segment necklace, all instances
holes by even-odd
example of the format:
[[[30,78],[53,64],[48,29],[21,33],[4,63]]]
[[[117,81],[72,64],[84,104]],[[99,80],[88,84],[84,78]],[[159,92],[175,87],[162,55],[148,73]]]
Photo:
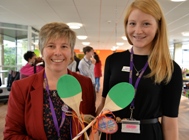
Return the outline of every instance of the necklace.
[[[142,69],[138,71],[135,66],[133,62],[133,66],[136,72],[136,76],[138,77],[140,73],[142,70]]]

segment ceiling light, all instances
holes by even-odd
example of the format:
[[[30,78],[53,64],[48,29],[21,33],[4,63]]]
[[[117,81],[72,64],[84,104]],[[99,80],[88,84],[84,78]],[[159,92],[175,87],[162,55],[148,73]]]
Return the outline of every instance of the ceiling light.
[[[90,42],[82,42],[83,45],[90,45]]]
[[[87,39],[87,36],[82,35],[78,35],[77,37],[79,40],[83,40]]]
[[[68,26],[72,29],[78,29],[83,26],[81,23],[71,22],[73,23],[67,23]]]
[[[170,0],[173,2],[183,2],[187,0],[185,0]]]
[[[114,46],[112,47],[118,49],[120,47],[118,46]]]
[[[122,42],[117,42],[116,44],[117,46],[121,46],[125,44]]]
[[[111,48],[111,51],[116,51],[116,49],[115,48]]]
[[[113,46],[111,49],[112,51],[116,51],[119,47],[120,46]]]
[[[122,36],[123,41],[124,40],[127,40],[126,36]]]
[[[189,32],[182,32],[182,35],[185,36],[189,36]]]

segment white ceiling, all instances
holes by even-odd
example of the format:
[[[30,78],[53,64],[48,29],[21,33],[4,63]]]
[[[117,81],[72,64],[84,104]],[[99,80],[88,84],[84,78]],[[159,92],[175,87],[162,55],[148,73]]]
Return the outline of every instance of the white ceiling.
[[[129,47],[128,43],[121,38],[124,34],[124,29],[123,22],[125,11],[127,7],[133,0],[0,0],[0,22],[21,24],[22,25],[30,25],[39,30],[44,24],[55,21],[68,23],[69,22],[78,22],[83,24],[82,28],[75,30],[78,35],[87,35],[88,37],[85,41],[91,42],[90,46],[91,46],[95,49],[110,49],[117,44],[115,42],[124,42],[124,45],[119,47],[119,49],[125,49]],[[164,12],[167,21],[168,27],[168,31],[170,42],[175,41],[189,41],[189,37],[183,37],[180,32],[189,31],[189,0],[185,2],[174,3],[169,0],[158,0]],[[78,49],[82,49],[84,46],[79,39],[77,40],[75,48]]]

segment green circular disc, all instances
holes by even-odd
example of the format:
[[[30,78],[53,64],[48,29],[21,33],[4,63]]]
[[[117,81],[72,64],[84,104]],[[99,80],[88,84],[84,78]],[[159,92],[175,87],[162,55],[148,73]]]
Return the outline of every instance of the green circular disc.
[[[124,108],[129,105],[132,101],[134,97],[135,93],[135,91],[134,87],[130,84],[126,82],[122,82],[120,83],[119,83],[113,86],[108,93],[108,95],[114,103],[118,106],[123,109]]]
[[[61,76],[58,81],[57,86],[58,96],[59,94],[60,98],[68,98],[76,95],[80,93],[81,93],[82,89],[81,91],[81,87],[80,84],[76,78],[70,75],[66,74],[66,75]]]

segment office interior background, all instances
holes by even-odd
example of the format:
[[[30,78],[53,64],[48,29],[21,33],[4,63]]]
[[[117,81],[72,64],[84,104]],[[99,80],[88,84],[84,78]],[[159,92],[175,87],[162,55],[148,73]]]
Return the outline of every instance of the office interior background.
[[[26,64],[26,62],[23,58],[23,54],[28,50],[38,50],[38,34],[41,27],[45,24],[51,22],[63,22],[69,24],[77,34],[77,38],[75,48],[75,52],[78,54],[82,54],[82,48],[87,45],[92,46],[99,55],[103,66],[107,56],[116,51],[122,51],[131,48],[125,37],[125,32],[123,22],[126,9],[133,0],[0,0],[0,74],[3,84],[0,88],[5,88],[2,90],[6,91],[6,84],[8,72],[11,70],[19,71],[22,65]],[[185,68],[189,69],[189,0],[157,0],[160,4],[164,13],[167,23],[170,52],[173,60],[174,60],[179,64],[181,68]],[[178,120],[179,124],[179,140],[185,140],[189,138],[188,131],[189,131],[188,114],[189,114],[188,107],[188,98],[183,98],[180,107],[180,112]],[[7,105],[0,105],[0,139],[3,139],[4,120],[7,109]],[[100,94],[98,94],[98,99],[100,99]],[[5,91],[0,97],[4,96]],[[6,92],[7,96],[10,93]]]
[[[27,62],[23,59],[23,54],[28,50],[38,50],[38,34],[41,27],[45,24],[51,22],[63,22],[68,24],[77,33],[77,39],[75,47],[76,54],[82,53],[82,48],[87,45],[92,46],[102,59],[102,66],[107,56],[113,52],[118,51],[122,51],[130,48],[131,47],[128,43],[125,37],[125,32],[123,23],[126,7],[134,0],[13,0],[0,0],[0,71],[2,76],[6,77],[6,72],[10,70],[15,70],[19,71],[20,67]],[[189,68],[189,7],[189,0],[181,0],[178,2],[174,2],[177,0],[157,0],[160,4],[165,15],[167,23],[170,51],[172,58],[183,68]]]

